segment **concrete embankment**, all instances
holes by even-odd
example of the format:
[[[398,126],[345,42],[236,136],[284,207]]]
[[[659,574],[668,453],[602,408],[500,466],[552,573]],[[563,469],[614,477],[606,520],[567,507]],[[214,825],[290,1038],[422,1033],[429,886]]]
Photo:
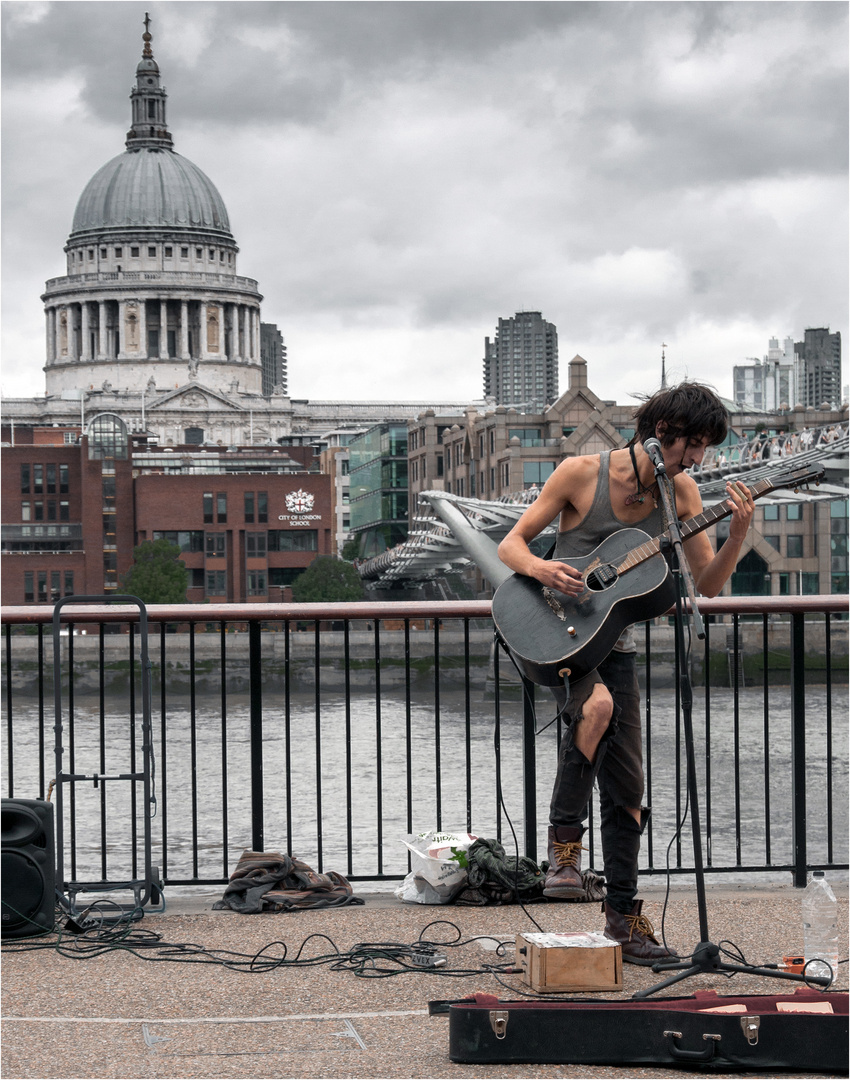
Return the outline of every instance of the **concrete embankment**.
[[[312,628],[292,631],[263,630],[260,637],[262,681],[279,687],[287,678],[294,692],[311,690],[319,675],[323,689],[339,692],[349,685],[353,691],[371,690],[376,684],[376,636],[373,627],[350,630],[347,644],[342,630],[322,630],[317,636]],[[169,693],[219,693],[224,670],[227,692],[247,691],[250,679],[248,632],[228,630],[223,641],[217,628],[160,635],[157,627],[149,645],[155,691],[164,677]],[[405,688],[408,655],[412,688],[433,686],[436,676],[446,689],[462,689],[467,677],[464,631],[442,627],[439,632],[439,659],[435,659],[434,629],[411,630],[407,644],[403,630],[381,629],[379,637],[380,683],[383,690]],[[101,643],[97,633],[74,633],[72,642],[64,635],[61,640],[63,672],[67,672],[69,647],[72,643],[76,691],[97,694],[103,677],[106,692],[119,691],[128,683],[130,637],[125,633],[107,633]],[[790,624],[779,620],[768,627],[766,652],[762,622],[741,623],[738,636],[738,667],[746,687],[763,684],[766,666],[769,683],[784,686],[790,682],[791,660]],[[805,623],[806,682],[825,683],[829,662],[833,682],[847,682],[848,625],[833,621],[828,644],[823,617],[815,617]],[[694,684],[732,685],[735,644],[730,624],[709,626],[710,651],[706,662],[704,643],[693,639],[691,673]],[[34,631],[13,634],[11,676],[13,694],[37,694],[39,689],[39,643]],[[480,691],[493,683],[495,645],[491,628],[470,628],[468,674],[471,687]],[[650,648],[653,686],[672,686],[675,676],[673,627],[664,624],[651,627]],[[52,693],[53,639],[48,631],[43,637],[42,688]],[[516,674],[508,658],[501,653],[499,667],[502,680],[516,681]],[[640,679],[647,645],[642,626],[637,631]]]

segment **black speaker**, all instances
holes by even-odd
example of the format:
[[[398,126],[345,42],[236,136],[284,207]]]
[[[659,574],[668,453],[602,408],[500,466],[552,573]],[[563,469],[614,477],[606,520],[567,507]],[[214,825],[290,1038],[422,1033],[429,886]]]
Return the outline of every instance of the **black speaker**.
[[[2,876],[0,880],[0,921],[2,937],[31,937],[49,932],[54,924],[55,888],[55,857],[53,804],[43,800],[14,799],[2,798]]]

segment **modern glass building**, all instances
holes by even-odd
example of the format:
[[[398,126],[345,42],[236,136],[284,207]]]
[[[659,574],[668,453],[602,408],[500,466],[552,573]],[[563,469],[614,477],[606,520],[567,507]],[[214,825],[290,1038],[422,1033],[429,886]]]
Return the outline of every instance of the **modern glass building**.
[[[350,443],[349,449],[350,519],[350,532],[359,539],[359,558],[370,558],[407,539],[408,531],[408,431],[406,423],[387,423],[374,426]]]

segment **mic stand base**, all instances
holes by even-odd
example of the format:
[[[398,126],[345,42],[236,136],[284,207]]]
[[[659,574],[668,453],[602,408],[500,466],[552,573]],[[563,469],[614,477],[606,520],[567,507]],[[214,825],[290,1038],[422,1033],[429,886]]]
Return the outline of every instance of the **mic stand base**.
[[[803,982],[808,985],[828,987],[832,980],[821,976],[806,976],[800,973],[779,971],[775,969],[728,963],[720,960],[720,946],[710,941],[703,941],[698,944],[689,960],[680,962],[660,962],[653,965],[652,970],[657,973],[665,971],[677,971],[678,973],[646,990],[637,992],[632,995],[633,999],[641,999],[692,976],[703,974],[726,974],[733,975],[738,973]]]

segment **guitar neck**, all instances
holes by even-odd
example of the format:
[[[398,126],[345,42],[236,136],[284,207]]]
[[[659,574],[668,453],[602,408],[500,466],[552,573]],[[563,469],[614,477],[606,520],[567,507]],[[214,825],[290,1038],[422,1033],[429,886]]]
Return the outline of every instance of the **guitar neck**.
[[[692,518],[680,523],[681,534],[684,541],[704,530],[732,513],[725,499],[713,507]],[[662,540],[666,538],[666,533],[645,543],[632,550],[617,570],[622,573],[660,552]],[[765,478],[748,486],[754,500],[774,489],[776,485],[769,479]]]

